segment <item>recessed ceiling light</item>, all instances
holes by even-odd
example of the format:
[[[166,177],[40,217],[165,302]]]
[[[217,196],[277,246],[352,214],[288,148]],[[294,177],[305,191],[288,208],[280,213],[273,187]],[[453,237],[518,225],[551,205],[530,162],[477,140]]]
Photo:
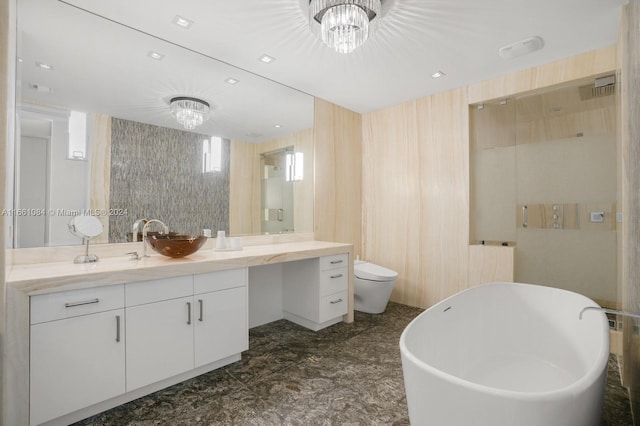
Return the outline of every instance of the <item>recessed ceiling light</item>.
[[[224,81],[229,84],[234,85],[238,83],[240,81],[238,80],[230,77],[224,80]]]
[[[275,124],[274,127],[276,128],[280,128],[283,127],[279,124]]]
[[[191,20],[178,15],[177,15],[173,18],[172,23],[186,29],[190,29],[194,22],[194,21]]]
[[[42,69],[48,70],[52,70],[54,69],[52,65],[40,62],[36,62],[36,66]]]
[[[17,60],[19,63],[22,63],[23,61],[24,60],[20,57],[18,57]]]
[[[272,62],[276,59],[275,58],[270,56],[266,54],[264,54],[258,58],[261,62],[267,63],[267,64]]]
[[[430,76],[433,78],[438,78],[442,77],[446,75],[444,72],[440,71],[436,71]]]
[[[153,59],[156,60],[161,60],[163,59],[165,55],[154,51],[149,51],[147,55]]]

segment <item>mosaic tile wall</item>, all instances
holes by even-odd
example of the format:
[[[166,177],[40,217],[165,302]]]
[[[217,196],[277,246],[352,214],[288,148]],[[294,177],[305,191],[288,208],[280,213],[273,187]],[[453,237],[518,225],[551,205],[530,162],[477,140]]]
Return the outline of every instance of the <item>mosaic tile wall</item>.
[[[202,173],[202,142],[208,136],[114,118],[112,122],[111,143],[111,169],[109,243],[125,242],[135,220],[142,218],[162,220],[173,231],[192,234],[201,234],[204,228],[211,229],[214,235],[219,230],[229,230],[229,140],[222,140],[222,170],[218,173]]]

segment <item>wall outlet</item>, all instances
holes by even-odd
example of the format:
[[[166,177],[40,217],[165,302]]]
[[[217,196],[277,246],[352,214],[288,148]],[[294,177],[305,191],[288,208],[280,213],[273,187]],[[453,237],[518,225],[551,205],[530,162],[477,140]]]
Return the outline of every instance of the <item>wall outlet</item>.
[[[590,222],[595,223],[600,223],[604,222],[604,212],[590,212]]]
[[[203,236],[210,238],[212,237],[212,233],[211,229],[203,229]]]

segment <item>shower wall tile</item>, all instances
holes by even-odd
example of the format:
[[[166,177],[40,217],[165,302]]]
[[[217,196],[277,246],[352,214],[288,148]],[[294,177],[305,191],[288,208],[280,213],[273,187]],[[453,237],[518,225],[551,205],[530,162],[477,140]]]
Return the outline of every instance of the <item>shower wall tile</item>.
[[[222,156],[223,160],[221,173],[202,173],[203,140],[209,136],[119,119],[112,118],[110,200],[110,208],[113,213],[109,221],[109,242],[124,242],[135,220],[143,218],[160,220],[167,224],[171,231],[193,234],[201,234],[203,228],[211,229],[214,233],[218,230],[228,230],[229,222],[229,140],[223,140]]]

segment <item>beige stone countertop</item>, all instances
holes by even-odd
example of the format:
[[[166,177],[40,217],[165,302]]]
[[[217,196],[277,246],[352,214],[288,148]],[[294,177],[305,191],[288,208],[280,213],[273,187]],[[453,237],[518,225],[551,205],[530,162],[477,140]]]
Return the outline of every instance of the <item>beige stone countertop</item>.
[[[147,253],[150,257],[131,261],[126,251],[137,251],[141,253],[140,244],[130,243],[110,246],[118,246],[118,255],[100,256],[99,262],[88,264],[73,264],[74,256],[69,256],[68,260],[62,261],[58,258],[53,261],[20,263],[7,258],[6,273],[6,285],[27,295],[32,295],[71,290],[93,286],[98,286],[164,278],[182,275],[204,273],[227,269],[241,268],[299,260],[342,253],[353,253],[353,246],[348,244],[318,241],[303,241],[247,246],[237,251],[214,251],[209,244],[188,257],[174,259],[158,254],[149,248]],[[83,250],[76,248],[79,254],[84,254]]]

